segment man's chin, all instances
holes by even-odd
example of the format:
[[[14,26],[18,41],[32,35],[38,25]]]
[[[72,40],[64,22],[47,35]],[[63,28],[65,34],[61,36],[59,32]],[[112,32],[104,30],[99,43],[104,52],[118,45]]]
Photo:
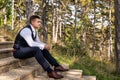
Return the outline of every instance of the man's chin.
[[[40,27],[37,27],[37,29],[40,29]]]
[[[35,27],[35,29],[40,29],[40,27]]]

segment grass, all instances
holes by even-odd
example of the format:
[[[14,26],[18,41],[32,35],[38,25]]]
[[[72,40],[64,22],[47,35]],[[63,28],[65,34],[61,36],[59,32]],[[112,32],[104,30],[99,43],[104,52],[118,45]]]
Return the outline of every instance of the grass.
[[[51,50],[52,53],[55,58],[61,63],[65,63],[70,65],[70,68],[78,69],[83,70],[83,75],[93,75],[97,77],[97,80],[120,80],[120,75],[115,73],[115,64],[107,62],[99,61],[91,58],[87,56],[83,56],[81,57],[80,55],[76,55],[72,56],[74,55],[69,55],[69,53],[67,53],[66,49],[58,47],[54,47],[56,48],[53,48],[53,50]]]

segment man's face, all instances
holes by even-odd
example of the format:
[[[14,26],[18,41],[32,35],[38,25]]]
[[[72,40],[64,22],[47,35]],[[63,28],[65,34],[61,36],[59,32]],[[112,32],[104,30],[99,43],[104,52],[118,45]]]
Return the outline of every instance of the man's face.
[[[31,23],[34,28],[40,28],[41,24],[41,20],[37,18],[35,19],[31,22]]]

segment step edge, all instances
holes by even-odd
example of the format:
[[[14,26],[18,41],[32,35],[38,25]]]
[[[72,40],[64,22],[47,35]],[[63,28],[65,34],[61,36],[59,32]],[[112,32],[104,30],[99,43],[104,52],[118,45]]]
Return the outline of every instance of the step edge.
[[[12,57],[8,57],[6,58],[0,59],[0,61],[3,60],[11,58],[12,60],[11,60],[7,63],[3,63],[1,64],[0,62],[0,67],[11,64],[12,63],[21,61],[18,59],[16,59]],[[13,58],[14,59],[12,59],[12,58]]]
[[[4,42],[0,42],[0,45],[9,44],[13,44],[15,42],[11,41],[6,41]]]
[[[13,50],[13,48],[3,48],[5,49],[0,49],[0,53],[4,52],[8,52],[8,51],[12,52]]]
[[[20,80],[27,76],[28,75],[29,75],[35,72],[37,68],[38,69],[40,68],[38,67],[35,68],[34,66],[22,66],[21,68],[13,69],[7,72],[0,74],[0,78],[2,76],[3,77],[4,75],[4,77],[11,76],[13,76],[8,74],[15,72],[13,71],[18,70],[18,72],[23,69],[23,71],[25,67],[30,69],[29,70],[29,71],[25,73],[17,75],[13,75],[16,76],[14,79],[15,80],[20,78]],[[26,75],[26,73],[27,73],[27,74]],[[7,75],[5,75],[5,74],[6,74]]]

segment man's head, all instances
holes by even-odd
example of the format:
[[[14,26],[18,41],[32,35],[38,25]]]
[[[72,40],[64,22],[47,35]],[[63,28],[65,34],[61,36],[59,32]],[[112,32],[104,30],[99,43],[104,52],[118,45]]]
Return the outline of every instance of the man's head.
[[[41,25],[41,21],[40,17],[36,15],[32,15],[30,18],[30,24],[35,28],[39,28]]]

